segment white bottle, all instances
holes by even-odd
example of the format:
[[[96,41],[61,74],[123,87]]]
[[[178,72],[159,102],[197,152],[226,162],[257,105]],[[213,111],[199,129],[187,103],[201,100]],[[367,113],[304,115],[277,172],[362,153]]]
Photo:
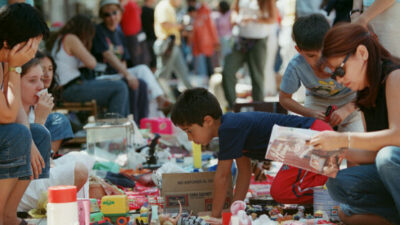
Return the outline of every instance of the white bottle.
[[[79,225],[77,199],[76,195],[77,191],[76,186],[53,186],[48,188],[47,220],[47,225]]]

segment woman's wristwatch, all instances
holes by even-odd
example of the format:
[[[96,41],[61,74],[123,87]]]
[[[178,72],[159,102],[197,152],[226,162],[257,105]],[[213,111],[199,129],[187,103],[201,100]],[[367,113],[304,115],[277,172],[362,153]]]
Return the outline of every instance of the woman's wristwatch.
[[[357,12],[361,14],[362,12],[363,14],[363,10],[361,9],[353,9],[350,11],[350,15],[351,17],[354,13],[358,13]]]
[[[9,72],[15,72],[19,74],[23,73],[22,72],[22,68],[19,66],[17,67],[9,67]]]

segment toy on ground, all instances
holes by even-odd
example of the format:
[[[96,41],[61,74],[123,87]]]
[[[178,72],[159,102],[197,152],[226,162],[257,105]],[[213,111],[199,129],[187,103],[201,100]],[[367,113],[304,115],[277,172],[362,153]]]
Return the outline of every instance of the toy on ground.
[[[120,225],[127,225],[129,221],[129,216],[128,211],[129,213],[128,199],[126,195],[114,195],[110,196],[104,196],[101,201],[101,211],[104,215],[105,219],[105,221],[115,224]]]

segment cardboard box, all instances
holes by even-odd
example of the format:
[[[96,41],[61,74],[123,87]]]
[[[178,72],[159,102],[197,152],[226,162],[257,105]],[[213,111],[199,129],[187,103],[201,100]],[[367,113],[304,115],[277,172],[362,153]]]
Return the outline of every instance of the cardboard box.
[[[164,199],[166,210],[170,210],[179,208],[178,199],[181,203],[183,208],[196,213],[206,211],[211,211],[212,207],[213,187],[215,172],[202,172],[198,173],[178,173],[162,174],[162,185],[161,194]],[[229,208],[232,200],[232,179],[230,179],[228,187],[228,193],[224,207],[225,208]]]

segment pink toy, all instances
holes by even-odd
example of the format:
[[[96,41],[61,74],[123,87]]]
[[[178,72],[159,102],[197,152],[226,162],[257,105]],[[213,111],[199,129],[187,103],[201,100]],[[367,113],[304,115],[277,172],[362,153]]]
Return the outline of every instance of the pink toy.
[[[78,205],[78,209],[79,223],[81,225],[89,225],[90,223],[90,206],[91,204],[89,199],[78,199],[77,201]]]
[[[237,223],[239,225],[252,225],[251,220],[248,216],[245,211],[246,207],[246,203],[243,201],[238,200],[234,202],[233,202],[230,208],[232,214],[230,222],[230,225],[232,225],[235,223]],[[234,221],[237,220],[237,222]],[[232,219],[233,218],[235,219]]]
[[[165,134],[169,134],[169,135],[173,133],[173,129],[172,122],[169,118],[142,118],[140,122],[140,128],[143,129],[151,129],[149,130],[153,133]]]

